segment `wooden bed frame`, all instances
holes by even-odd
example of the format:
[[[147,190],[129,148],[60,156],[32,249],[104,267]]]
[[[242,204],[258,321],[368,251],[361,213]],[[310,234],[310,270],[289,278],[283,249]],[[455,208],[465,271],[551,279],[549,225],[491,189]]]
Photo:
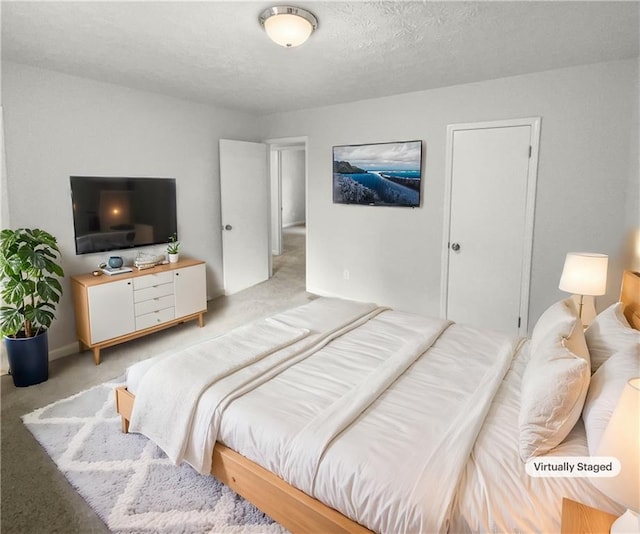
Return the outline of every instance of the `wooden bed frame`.
[[[211,474],[293,533],[356,534],[372,533],[371,531],[285,482],[279,477],[220,443],[215,444]],[[620,298],[624,315],[633,328],[640,330],[640,273],[624,271]],[[122,431],[127,433],[135,398],[125,387],[118,387],[116,391],[116,408],[122,419]]]
[[[640,331],[640,272],[624,271],[623,276],[620,300],[622,304],[622,310],[631,327]]]

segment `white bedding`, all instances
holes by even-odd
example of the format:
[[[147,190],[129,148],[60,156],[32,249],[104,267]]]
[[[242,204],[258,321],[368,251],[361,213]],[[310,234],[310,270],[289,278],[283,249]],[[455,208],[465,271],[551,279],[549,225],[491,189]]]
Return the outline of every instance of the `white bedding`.
[[[157,443],[174,463],[186,461],[202,474],[210,473],[212,452],[217,438],[221,415],[228,404],[236,397],[250,391],[276,374],[304,359],[334,338],[343,335],[384,310],[371,304],[346,301],[322,301],[307,305],[306,327],[294,326],[301,322],[296,314],[288,322],[286,313],[237,328],[226,334],[178,352],[162,355],[140,375],[135,388],[136,399],[129,427],[129,431],[143,434]]]
[[[332,299],[321,299],[273,318],[290,328],[309,332],[283,349],[263,357],[220,380],[204,392],[194,410],[184,457],[198,470],[209,471],[212,448],[216,439],[363,525],[378,532],[536,531],[559,530],[561,495],[601,506],[604,499],[585,479],[529,479],[518,456],[517,431],[519,383],[527,354],[521,350],[520,340],[439,320]],[[137,396],[134,413],[153,363],[141,362],[127,371],[127,387]],[[584,435],[576,428],[569,441],[573,453],[586,449]],[[355,321],[363,324],[354,329],[347,327]],[[543,494],[532,498],[531,489]]]
[[[534,532],[547,533],[560,531],[561,507],[563,497],[618,515],[624,512],[622,508],[603,494],[586,478],[538,478],[528,476],[518,451],[518,418],[520,407],[520,395],[522,378],[529,358],[529,343],[527,342],[514,360],[485,420],[464,470],[456,498],[451,532]],[[589,456],[584,426],[581,418],[567,438],[545,456]]]
[[[227,335],[189,348],[181,352],[166,355],[150,367],[139,384],[135,406],[130,423],[130,431],[142,433],[158,444],[175,464],[183,461],[196,408],[204,392],[217,382],[239,370],[288,347],[308,336],[309,330],[292,327],[267,319],[234,330]]]

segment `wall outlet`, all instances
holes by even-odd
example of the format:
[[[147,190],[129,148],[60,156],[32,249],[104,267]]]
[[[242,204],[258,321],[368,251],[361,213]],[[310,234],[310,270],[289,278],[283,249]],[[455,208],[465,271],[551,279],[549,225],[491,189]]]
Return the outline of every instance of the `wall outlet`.
[[[350,278],[350,273],[348,269],[344,269],[343,272],[343,276],[344,280],[349,280]]]

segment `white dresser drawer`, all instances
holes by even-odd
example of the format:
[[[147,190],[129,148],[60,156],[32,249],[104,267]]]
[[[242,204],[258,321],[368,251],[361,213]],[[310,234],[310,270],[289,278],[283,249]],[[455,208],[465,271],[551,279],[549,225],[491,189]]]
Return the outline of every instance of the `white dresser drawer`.
[[[135,304],[135,317],[139,316],[167,308],[174,307],[175,303],[174,294],[164,296],[142,301]]]
[[[175,319],[174,306],[139,316],[135,317],[136,326],[136,330],[140,330],[159,325],[163,323]]]
[[[134,290],[138,290],[157,285],[165,284],[173,281],[173,272],[161,272],[163,273],[150,274],[143,276],[133,278]]]
[[[160,285],[156,285],[142,289],[138,290],[134,290],[134,301],[136,304],[143,301],[155,299],[174,294],[174,286],[172,282]]]

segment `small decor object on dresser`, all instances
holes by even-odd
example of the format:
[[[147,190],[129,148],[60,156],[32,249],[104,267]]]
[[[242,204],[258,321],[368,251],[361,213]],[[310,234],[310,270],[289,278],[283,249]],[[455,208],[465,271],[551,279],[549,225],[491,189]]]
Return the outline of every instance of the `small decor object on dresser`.
[[[4,338],[11,373],[15,386],[22,387],[40,383],[48,380],[48,330],[55,316],[54,312],[63,292],[62,285],[58,279],[64,276],[63,268],[57,263],[60,254],[56,238],[43,230],[21,228],[15,230],[5,229],[0,234],[0,282],[3,305],[0,309],[0,332]]]
[[[142,270],[152,268],[159,264],[166,263],[165,256],[163,255],[155,256],[157,255],[148,254],[140,252],[137,255],[134,261],[134,265],[138,270]]]
[[[169,243],[167,247],[167,251],[169,258],[169,263],[177,263],[179,260],[179,249],[180,243],[177,239],[177,234],[173,233],[169,238]]]
[[[122,267],[124,263],[124,259],[120,256],[110,256],[108,260],[108,264],[110,268],[112,268],[117,269]]]

